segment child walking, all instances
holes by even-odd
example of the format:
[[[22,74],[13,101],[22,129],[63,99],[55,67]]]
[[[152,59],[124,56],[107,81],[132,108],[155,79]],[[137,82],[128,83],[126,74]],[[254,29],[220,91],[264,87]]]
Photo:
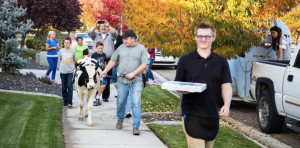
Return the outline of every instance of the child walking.
[[[64,49],[63,47],[60,51],[60,64],[59,68],[62,86],[63,105],[66,106],[68,106],[70,109],[72,106],[73,88],[72,77],[73,79],[73,73],[75,69],[76,57],[76,53],[74,49],[71,49],[71,43],[72,41],[70,37],[66,37],[64,41]]]
[[[102,42],[97,42],[96,44],[96,48],[97,52],[93,53],[91,57],[92,58],[96,59],[97,60],[102,71],[103,71],[106,66],[107,63],[106,62],[107,58],[106,60],[106,55],[103,51],[103,47],[104,47]],[[96,106],[101,105],[100,98],[100,97],[104,90],[107,84],[107,77],[106,75],[103,79],[102,85],[101,85],[99,90],[96,96],[96,100],[94,101],[93,106]],[[105,100],[103,101],[107,102],[109,101]]]

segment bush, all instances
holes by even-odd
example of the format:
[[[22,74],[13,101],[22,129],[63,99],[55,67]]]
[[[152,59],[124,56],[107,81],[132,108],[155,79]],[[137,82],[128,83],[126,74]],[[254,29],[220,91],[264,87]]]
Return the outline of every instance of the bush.
[[[34,48],[33,43],[33,39],[26,39],[26,43],[25,43],[27,48]]]
[[[46,30],[38,32],[37,32],[35,37],[33,41],[33,45],[35,50],[40,50],[40,51],[44,50],[44,51],[46,50],[46,46],[45,44],[47,39],[48,33],[51,29],[46,29]],[[66,36],[67,38],[67,35],[60,33],[61,32],[57,30],[53,30],[56,32],[56,38],[59,42],[59,45],[61,49],[63,46],[63,41]]]

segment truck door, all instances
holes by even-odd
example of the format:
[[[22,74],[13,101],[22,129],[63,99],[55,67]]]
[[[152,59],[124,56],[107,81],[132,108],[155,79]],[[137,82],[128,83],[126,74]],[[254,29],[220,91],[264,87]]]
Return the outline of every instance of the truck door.
[[[283,103],[284,109],[287,114],[288,115],[292,117],[300,119],[300,53],[298,49],[298,53],[293,53],[297,55],[292,56],[297,58],[292,58],[292,60],[295,59],[294,64],[289,66],[286,71],[285,74],[283,82]],[[293,61],[290,62],[293,63]]]

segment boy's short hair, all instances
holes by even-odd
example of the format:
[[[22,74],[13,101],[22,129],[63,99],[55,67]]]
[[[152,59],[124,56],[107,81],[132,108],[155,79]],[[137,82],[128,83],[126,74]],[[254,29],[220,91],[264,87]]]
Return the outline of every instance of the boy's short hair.
[[[195,35],[197,35],[197,30],[200,29],[211,29],[213,37],[214,36],[216,35],[216,30],[214,26],[207,22],[202,22],[198,24],[197,24],[195,28]]]
[[[64,41],[67,40],[71,41],[69,42],[72,43],[72,39],[69,37],[65,37]]]
[[[103,46],[103,43],[99,41],[96,43],[96,47],[101,46]]]
[[[80,36],[79,35],[76,39],[77,43],[78,41],[78,39],[82,39],[82,40],[84,39]]]

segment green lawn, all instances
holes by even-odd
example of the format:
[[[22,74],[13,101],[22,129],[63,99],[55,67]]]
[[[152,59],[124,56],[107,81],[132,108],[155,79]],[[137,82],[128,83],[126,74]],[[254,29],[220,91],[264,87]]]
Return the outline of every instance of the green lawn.
[[[26,35],[26,39],[34,39],[35,35]],[[21,39],[23,37],[21,35],[17,35],[17,39]]]
[[[162,87],[158,85],[146,85],[146,86],[142,92],[141,103],[142,112],[176,112],[178,107],[179,101],[180,101],[179,98],[174,95],[168,91],[160,88]]]
[[[185,148],[187,147],[187,143],[186,138],[181,125],[160,125],[148,124],[147,126],[151,128],[158,137],[166,144],[171,148]],[[259,146],[242,135],[235,131],[225,126],[220,126],[220,129],[218,134],[216,138],[214,147],[217,148],[258,148],[261,146]]]
[[[0,92],[0,143],[1,147],[59,147],[57,148],[64,147],[64,142],[62,132],[62,120],[61,116],[62,108],[62,99],[53,97],[40,96],[32,95],[27,95],[12,93]]]
[[[37,53],[40,53],[42,51],[32,50],[28,50],[30,49],[26,50],[20,55],[22,58],[35,57]]]

